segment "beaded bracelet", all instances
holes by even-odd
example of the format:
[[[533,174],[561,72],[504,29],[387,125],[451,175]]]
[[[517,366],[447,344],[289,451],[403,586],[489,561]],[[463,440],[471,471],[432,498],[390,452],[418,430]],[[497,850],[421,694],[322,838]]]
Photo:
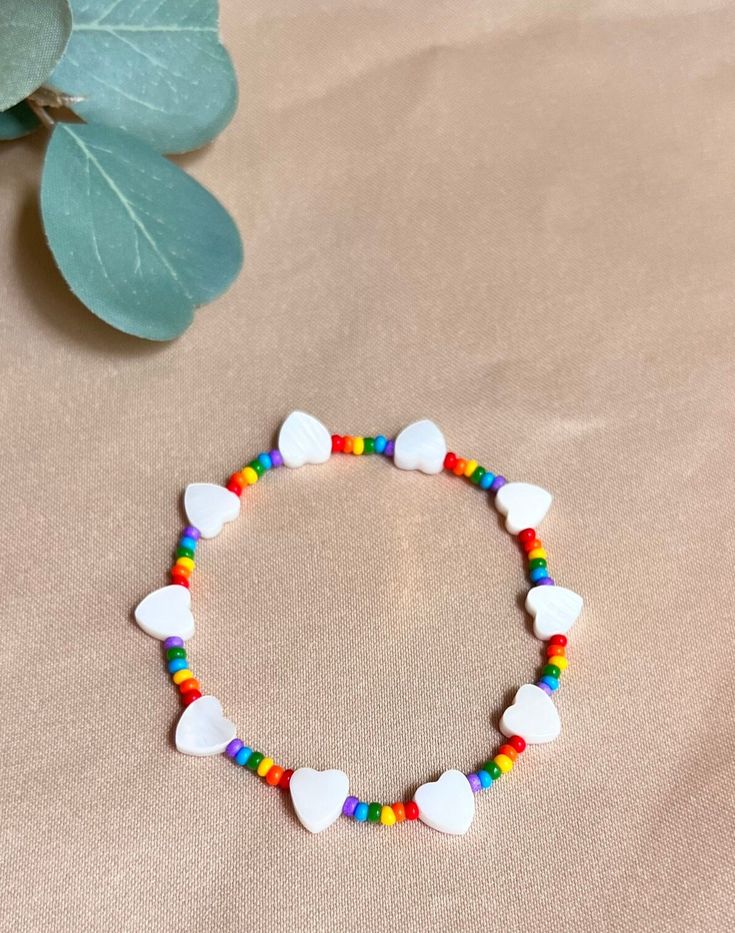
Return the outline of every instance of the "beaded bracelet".
[[[261,454],[230,478],[226,487],[208,483],[189,484],[184,494],[184,508],[189,523],[179,539],[170,584],[147,595],[135,610],[135,620],[146,633],[162,641],[168,670],[185,707],[176,726],[175,743],[179,752],[199,757],[223,753],[237,765],[260,776],[267,785],[289,792],[297,818],[310,832],[321,832],[343,815],[357,821],[389,825],[418,819],[436,830],[453,835],[465,834],[474,819],[476,793],[491,786],[512,768],[528,744],[546,743],[558,737],[562,725],[551,695],[558,689],[561,673],[567,668],[566,635],[582,610],[582,598],[571,590],[556,586],[548,571],[547,553],[535,530],[551,506],[552,496],[541,487],[521,482],[510,482],[479,465],[477,461],[449,453],[442,433],[434,423],[425,419],[409,425],[393,441],[384,436],[366,437],[332,435],[314,416],[294,411],[281,426],[277,449]],[[214,537],[240,513],[240,495],[273,468],[325,463],[333,453],[360,455],[378,454],[392,460],[398,468],[436,475],[444,470],[489,493],[527,557],[531,585],[525,604],[534,621],[534,635],[546,643],[544,662],[538,682],[521,685],[499,722],[500,731],[507,739],[481,767],[467,774],[453,768],[417,788],[412,800],[386,804],[362,801],[349,793],[349,778],[342,770],[286,769],[236,736],[236,726],[225,717],[218,699],[203,692],[189,665],[184,644],[195,633],[189,588],[198,541]]]

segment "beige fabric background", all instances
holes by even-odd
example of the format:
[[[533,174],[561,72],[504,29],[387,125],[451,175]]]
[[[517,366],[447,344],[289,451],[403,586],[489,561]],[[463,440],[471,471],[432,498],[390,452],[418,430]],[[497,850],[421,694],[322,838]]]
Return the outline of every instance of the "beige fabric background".
[[[67,294],[43,245],[36,203],[43,140],[4,145],[0,153],[2,376],[2,742],[0,769],[2,930],[479,930],[724,930],[733,928],[733,680],[732,538],[735,516],[732,429],[735,269],[735,8],[693,0],[526,3],[224,0],[223,31],[239,71],[241,104],[233,124],[208,148],[180,160],[230,207],[246,240],[247,264],[235,286],[171,345],[148,345],[108,329]],[[558,743],[528,752],[517,771],[479,801],[476,821],[465,839],[448,839],[419,825],[383,830],[342,821],[317,838],[301,830],[286,799],[220,759],[184,759],[170,744],[179,704],[163,673],[158,646],[135,628],[129,611],[146,592],[162,583],[181,520],[177,498],[189,480],[220,480],[269,442],[286,412],[303,406],[343,433],[393,432],[420,415],[437,419],[452,447],[513,478],[541,482],[557,496],[544,528],[555,576],[587,598],[558,703],[565,727]],[[393,799],[450,766],[473,767],[494,747],[503,702],[535,670],[541,654],[521,607],[522,564],[484,498],[450,479],[403,475],[383,462],[343,460],[319,470],[281,471],[247,496],[240,522],[202,550],[194,597],[200,633],[190,647],[196,671],[252,742],[284,763],[344,767],[357,794]]]

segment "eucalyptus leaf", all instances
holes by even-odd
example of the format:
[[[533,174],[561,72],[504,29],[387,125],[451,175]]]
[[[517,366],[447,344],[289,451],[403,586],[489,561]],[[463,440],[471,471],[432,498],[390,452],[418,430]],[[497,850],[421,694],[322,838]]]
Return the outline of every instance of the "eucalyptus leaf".
[[[234,279],[242,265],[242,245],[235,224],[220,203],[191,177],[135,137],[102,125],[60,123],[54,128],[45,158],[41,188],[41,211],[48,241],[56,262],[73,292],[97,315],[119,330],[153,340],[167,340],[181,334],[191,322],[194,309],[224,291]]]
[[[7,110],[0,113],[0,140],[10,140],[19,138],[32,132],[40,126],[40,122],[31,109],[24,101]]]
[[[67,44],[71,29],[71,12],[67,0],[0,0],[0,111],[5,111],[22,100],[44,83],[59,61]]]
[[[71,0],[74,17],[73,32],[66,52],[49,82],[61,92],[83,98],[73,109],[85,120],[118,127],[142,138],[160,152],[181,152],[199,147],[216,136],[233,116],[237,100],[237,84],[231,59],[218,38],[218,0]]]

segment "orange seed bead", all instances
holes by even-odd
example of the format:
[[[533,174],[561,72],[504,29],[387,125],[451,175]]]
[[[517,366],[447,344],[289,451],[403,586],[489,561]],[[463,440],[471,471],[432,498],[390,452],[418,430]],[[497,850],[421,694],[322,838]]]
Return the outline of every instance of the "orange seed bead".
[[[547,657],[558,656],[565,657],[565,647],[556,645],[547,645],[546,651]]]
[[[405,819],[405,808],[403,802],[397,802],[391,805],[396,817],[396,822],[403,822]]]
[[[189,678],[178,685],[179,690],[182,694],[187,692],[191,690],[200,690],[200,682],[195,678]]]
[[[515,748],[508,744],[503,744],[499,750],[499,754],[504,754],[513,761],[517,761],[518,753]]]
[[[269,770],[265,777],[266,783],[273,787],[277,786],[285,770],[281,766],[274,764]]]

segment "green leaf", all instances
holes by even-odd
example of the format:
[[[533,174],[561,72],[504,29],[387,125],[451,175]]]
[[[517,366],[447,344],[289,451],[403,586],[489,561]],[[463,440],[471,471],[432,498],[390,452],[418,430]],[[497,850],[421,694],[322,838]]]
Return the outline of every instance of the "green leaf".
[[[104,126],[61,123],[54,128],[45,158],[41,188],[41,210],[48,242],[58,265],[73,292],[98,316],[119,330],[152,340],[168,340],[182,333],[192,321],[194,309],[224,291],[237,275],[242,263],[242,245],[234,222],[219,202],[191,177],[135,137]]]
[[[44,83],[59,61],[68,41],[71,29],[71,14],[67,0],[0,0],[0,111],[4,111],[19,102]]]
[[[0,113],[0,140],[12,140],[26,135],[32,132],[40,126],[40,122],[31,109],[24,101],[7,110]]]
[[[231,60],[218,38],[218,0],[70,0],[75,20],[68,49],[52,76],[51,84],[66,93],[85,98],[73,108],[85,121],[105,123],[139,136],[160,152],[181,152],[199,147],[216,136],[233,116],[237,100],[237,84]]]

